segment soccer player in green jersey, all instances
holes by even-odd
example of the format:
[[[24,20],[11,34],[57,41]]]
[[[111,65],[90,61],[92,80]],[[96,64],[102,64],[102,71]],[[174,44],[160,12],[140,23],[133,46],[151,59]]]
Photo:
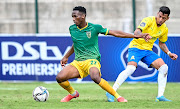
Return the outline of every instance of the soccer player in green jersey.
[[[134,73],[135,69],[136,71],[137,64],[140,60],[148,65],[148,67],[152,67],[156,68],[159,72],[158,77],[158,96],[156,97],[156,101],[171,101],[164,97],[164,93],[167,81],[168,66],[165,63],[162,58],[161,58],[155,53],[152,50],[154,42],[159,38],[159,46],[163,52],[164,51],[172,60],[175,60],[179,57],[175,54],[170,52],[168,48],[165,43],[167,41],[168,37],[167,38],[168,33],[168,29],[165,23],[169,18],[170,13],[170,9],[168,7],[164,6],[161,6],[157,15],[158,16],[153,16],[147,17],[143,19],[138,27],[135,31],[134,34],[150,33],[148,34],[153,37],[147,42],[143,39],[141,38],[132,40],[129,46],[128,53],[128,63],[126,69],[120,73],[113,86],[113,90],[117,90],[119,87],[128,77],[129,76]],[[113,102],[114,101],[114,97],[111,95],[107,93],[106,94],[109,102]]]
[[[89,75],[90,75],[91,79],[103,89],[111,94],[115,97],[116,97],[118,102],[127,102],[127,100],[122,97],[109,85],[107,81],[101,78],[101,74],[100,69],[101,65],[100,64],[100,58],[101,56],[99,52],[98,41],[98,35],[99,33],[107,35],[112,35],[117,37],[130,38],[144,38],[147,42],[151,37],[150,38],[148,34],[135,35],[126,33],[121,31],[108,30],[107,28],[103,28],[101,25],[95,24],[90,23],[85,21],[86,15],[86,10],[85,8],[81,6],[76,6],[78,7],[73,8],[72,17],[75,24],[70,26],[69,29],[72,38],[73,44],[71,48],[65,55],[61,60],[61,64],[64,68],[60,71],[56,77],[56,79],[59,85],[69,92],[70,94],[65,97],[60,101],[63,102],[67,102],[71,100],[73,98],[79,97],[79,93],[71,86],[68,80],[74,78],[83,78]],[[71,54],[75,53],[75,60],[72,62],[67,66],[64,65],[68,62],[68,58]]]

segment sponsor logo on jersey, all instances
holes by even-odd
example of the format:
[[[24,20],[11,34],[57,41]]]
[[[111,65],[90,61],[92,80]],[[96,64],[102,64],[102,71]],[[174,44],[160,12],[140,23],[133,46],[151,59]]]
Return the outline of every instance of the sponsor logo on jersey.
[[[146,23],[144,22],[143,21],[140,25],[141,27],[145,27]]]
[[[151,36],[152,38],[150,39],[155,40],[158,38]]]

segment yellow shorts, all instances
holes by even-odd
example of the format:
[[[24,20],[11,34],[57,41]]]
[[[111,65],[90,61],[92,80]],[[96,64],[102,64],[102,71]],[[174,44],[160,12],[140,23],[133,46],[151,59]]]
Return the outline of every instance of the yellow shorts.
[[[94,59],[88,59],[84,61],[77,61],[75,60],[69,64],[71,65],[75,67],[76,67],[79,72],[81,78],[83,78],[89,75],[89,71],[91,67],[95,67],[99,69],[100,74],[101,76],[101,74],[100,70],[101,66],[98,60]]]

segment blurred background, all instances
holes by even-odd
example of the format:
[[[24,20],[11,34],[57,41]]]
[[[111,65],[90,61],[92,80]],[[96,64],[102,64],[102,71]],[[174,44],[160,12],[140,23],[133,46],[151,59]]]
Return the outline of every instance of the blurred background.
[[[164,5],[169,7],[171,11],[170,18],[166,23],[169,29],[168,41],[166,43],[171,52],[175,53],[180,56],[180,33],[179,29],[180,21],[180,17],[179,10],[180,0],[0,0],[0,50],[0,81],[56,81],[55,78],[57,74],[62,68],[60,64],[60,61],[66,52],[70,49],[72,42],[69,32],[69,26],[73,24],[72,17],[72,9],[76,6],[84,6],[87,10],[87,22],[99,24],[108,29],[126,31],[124,32],[132,33],[144,17],[152,16],[156,16],[160,7]],[[101,66],[102,77],[108,81],[115,81],[120,72],[126,68],[128,52],[127,51],[129,42],[133,39],[106,37],[99,37],[99,48],[102,56],[101,61],[102,68]],[[157,53],[165,62],[169,67],[168,82],[180,82],[180,63],[179,58],[175,61],[172,60],[158,47],[158,39],[154,45],[153,51]],[[125,81],[155,82],[157,81],[158,70],[149,67],[140,61],[139,66],[133,75],[132,75]],[[68,63],[72,62],[74,58],[74,53],[69,59]],[[89,76],[82,81],[92,81]],[[81,82],[80,78],[74,81]]]
[[[69,31],[68,29],[71,24],[73,24],[71,14],[73,7],[81,5],[87,9],[87,21],[90,22],[100,24],[107,28],[111,29],[120,30],[127,32],[133,32],[134,28],[138,25],[143,18],[149,16],[156,16],[157,12],[159,11],[159,7],[164,5],[168,6],[171,10],[170,18],[168,22],[166,23],[169,28],[169,34],[179,34],[180,16],[179,12],[180,6],[179,8],[180,0],[0,0],[0,33],[20,34],[23,33],[68,33]]]

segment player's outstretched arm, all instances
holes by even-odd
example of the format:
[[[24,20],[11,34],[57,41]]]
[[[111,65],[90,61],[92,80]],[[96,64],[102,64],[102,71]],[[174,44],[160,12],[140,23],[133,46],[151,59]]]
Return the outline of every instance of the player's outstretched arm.
[[[114,30],[109,30],[109,31],[108,35],[112,35],[116,37],[127,38],[139,38],[137,36],[132,34],[126,33],[122,31]]]
[[[61,60],[60,62],[62,67],[63,67],[67,64],[68,60],[68,57],[72,55],[74,52],[74,45],[72,45],[70,49],[64,56]]]
[[[148,34],[146,33],[144,33],[136,35],[130,34],[122,31],[114,30],[109,30],[109,31],[108,35],[112,35],[116,37],[127,38],[144,38],[146,41],[146,38],[148,42],[149,40],[149,38],[148,40],[146,36],[148,36]]]
[[[173,60],[176,60],[178,57],[179,56],[175,54],[170,52],[168,48],[165,43],[164,43],[160,41],[159,42],[159,46],[161,49],[162,50]]]

